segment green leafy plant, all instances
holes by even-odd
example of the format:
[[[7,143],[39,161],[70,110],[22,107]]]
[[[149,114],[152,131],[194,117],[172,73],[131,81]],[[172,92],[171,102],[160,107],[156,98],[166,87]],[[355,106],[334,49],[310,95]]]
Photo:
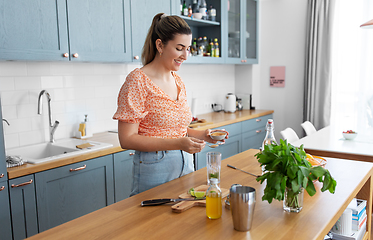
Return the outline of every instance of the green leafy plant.
[[[320,166],[311,167],[313,166],[308,162],[307,157],[302,145],[300,148],[295,147],[286,141],[281,139],[279,144],[265,145],[264,150],[255,155],[261,165],[265,167],[265,173],[256,179],[258,182],[262,183],[266,180],[266,186],[264,190],[264,194],[262,200],[267,200],[270,204],[274,198],[280,201],[284,200],[285,192],[286,187],[293,194],[300,193],[302,188],[306,189],[306,190],[311,197],[316,193],[316,190],[313,181],[316,180],[323,183],[321,190],[323,192],[327,190],[331,193],[335,193],[336,183],[328,170]]]

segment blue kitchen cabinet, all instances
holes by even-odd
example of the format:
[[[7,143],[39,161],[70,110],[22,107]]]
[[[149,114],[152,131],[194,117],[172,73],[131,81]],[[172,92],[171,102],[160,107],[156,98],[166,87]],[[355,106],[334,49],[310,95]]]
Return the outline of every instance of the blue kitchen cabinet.
[[[48,60],[61,61],[119,62],[128,61],[131,59],[130,16],[130,9],[129,0],[114,0],[110,1],[98,0],[70,1],[72,0],[38,1],[34,0],[28,1],[12,1],[0,0],[0,37],[0,59],[7,60],[33,60],[44,61]]]
[[[206,153],[209,152],[220,152],[222,155],[222,160],[226,158],[230,157],[240,152],[241,152],[241,122],[237,123],[227,125],[217,128],[218,129],[224,129],[229,132],[229,138],[225,140],[225,144],[218,146],[220,147],[214,148],[210,148],[210,147],[206,145],[206,146],[201,152],[194,155],[195,159],[195,166],[196,170],[206,167]],[[211,143],[207,143],[205,144],[209,144]]]
[[[5,157],[5,150],[3,130],[3,123],[1,120],[0,131],[0,204],[1,208],[0,215],[0,229],[1,239],[7,240],[11,240],[12,238],[11,220],[10,215],[9,193],[8,190],[7,171]],[[2,119],[1,100],[0,98],[0,119]]]
[[[126,150],[128,151],[124,151],[117,153],[114,154],[114,186],[115,198],[115,202],[118,202],[127,198],[130,196],[132,185],[132,180],[133,172],[132,174],[133,160],[134,150]]]
[[[131,60],[131,52],[130,5],[129,0],[112,0],[108,1],[102,0],[81,0],[77,1],[71,0],[66,0],[67,4],[68,25],[68,29],[70,49],[70,61],[77,61],[100,62],[122,62]]]
[[[37,198],[38,220],[40,232],[56,226],[86,214],[114,203],[113,165],[113,155],[108,155],[102,157],[80,162],[41,172],[35,173],[36,193]]]
[[[9,191],[11,211],[11,215],[13,231],[13,236],[14,240],[23,239],[29,237],[38,233],[38,223],[36,203],[35,188],[34,176],[33,174],[9,180]]]
[[[0,204],[1,208],[0,215],[0,229],[1,239],[4,240],[11,240],[12,238],[12,230],[11,226],[10,209],[9,200],[8,185],[8,181],[4,181],[0,180]]]
[[[48,1],[14,1],[0,0],[0,59],[7,60],[64,60],[63,54],[69,52],[68,41],[66,10],[66,4],[64,0]]]
[[[154,16],[159,13],[171,14],[171,5],[173,2],[173,9],[175,9],[175,0],[156,0],[158,1],[150,0],[131,0],[131,26],[132,48],[132,61],[141,63],[141,53],[147,34],[152,22]]]
[[[223,4],[222,22],[223,36],[222,43],[223,41],[222,53],[225,58],[225,63],[242,64],[254,64],[258,63],[258,21],[259,5],[257,0],[224,0],[225,4]]]
[[[273,119],[273,114],[263,116],[248,120],[242,122],[242,129],[241,150],[245,151],[249,149],[258,149],[260,148],[265,137],[266,131],[265,129],[268,119]]]

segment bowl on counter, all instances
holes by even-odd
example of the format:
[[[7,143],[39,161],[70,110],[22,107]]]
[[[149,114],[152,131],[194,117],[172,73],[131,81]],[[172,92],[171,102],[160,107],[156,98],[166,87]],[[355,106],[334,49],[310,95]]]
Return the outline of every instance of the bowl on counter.
[[[353,130],[350,130],[342,132],[343,137],[347,140],[352,140],[356,138],[357,136],[357,132],[351,131]]]

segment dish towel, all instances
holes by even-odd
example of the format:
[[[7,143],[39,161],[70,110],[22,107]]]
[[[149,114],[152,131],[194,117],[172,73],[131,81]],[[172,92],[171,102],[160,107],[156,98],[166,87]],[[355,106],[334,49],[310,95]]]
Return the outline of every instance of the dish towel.
[[[20,156],[6,156],[6,160],[7,168],[18,166],[24,165],[23,164],[28,161],[22,159]]]

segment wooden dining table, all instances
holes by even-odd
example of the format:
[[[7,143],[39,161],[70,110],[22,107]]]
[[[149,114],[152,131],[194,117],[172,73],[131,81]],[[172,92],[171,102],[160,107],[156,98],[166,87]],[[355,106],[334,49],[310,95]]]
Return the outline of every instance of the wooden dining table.
[[[317,193],[311,197],[305,192],[303,207],[300,213],[294,213],[284,212],[281,201],[274,201],[270,204],[266,201],[261,200],[266,183],[260,184],[252,175],[227,167],[228,164],[257,175],[261,175],[261,168],[255,156],[258,150],[251,149],[221,161],[221,188],[229,189],[232,184],[239,184],[256,188],[256,203],[251,231],[243,232],[234,230],[231,211],[223,206],[222,217],[213,221],[207,218],[205,207],[193,207],[181,213],[174,213],[171,208],[172,204],[156,206],[141,207],[140,203],[144,200],[160,198],[176,198],[182,193],[187,192],[190,188],[206,184],[207,180],[206,167],[146,191],[66,223],[40,233],[28,238],[32,240],[41,239],[161,239],[250,239],[256,240],[265,239],[295,239],[300,240],[323,239],[336,222],[353,198],[357,196],[368,201],[367,208],[368,213],[372,205],[372,181],[373,163],[327,158],[326,167],[337,181],[335,194],[320,191],[322,184],[315,182]],[[363,239],[370,239],[371,214],[367,219],[367,229]]]
[[[342,130],[334,126],[328,126],[316,132],[303,138],[297,141],[291,143],[299,148],[302,144],[303,145],[307,153],[314,155],[327,157],[331,157],[344,159],[348,159],[373,162],[373,136],[367,136],[363,133],[359,133],[355,139],[351,140],[344,139],[342,134]]]

